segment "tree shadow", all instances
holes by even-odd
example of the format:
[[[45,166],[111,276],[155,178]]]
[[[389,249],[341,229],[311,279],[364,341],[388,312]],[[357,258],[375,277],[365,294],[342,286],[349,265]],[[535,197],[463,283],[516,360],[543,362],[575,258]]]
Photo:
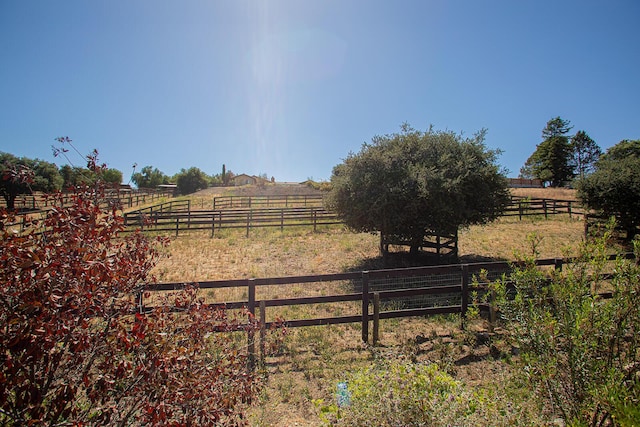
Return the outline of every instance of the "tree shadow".
[[[407,252],[401,252],[399,253],[391,253],[384,256],[381,255],[376,257],[363,259],[355,265],[348,269],[347,272],[368,271],[375,270],[390,269],[407,268],[464,264],[494,262],[505,262],[510,260],[499,257],[493,257],[477,254],[467,254],[459,257],[453,256],[444,256],[426,252],[421,252],[418,254],[411,254]]]

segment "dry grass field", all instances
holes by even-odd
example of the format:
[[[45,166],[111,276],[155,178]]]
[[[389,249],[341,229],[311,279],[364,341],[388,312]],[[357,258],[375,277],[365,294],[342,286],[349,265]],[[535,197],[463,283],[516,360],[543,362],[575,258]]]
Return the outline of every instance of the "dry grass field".
[[[374,347],[360,341],[360,325],[309,327],[290,330],[264,368],[266,386],[250,410],[250,424],[258,426],[322,426],[317,401],[332,401],[336,383],[344,379],[347,372],[378,360],[395,358],[423,362],[436,362],[455,377],[471,387],[482,388],[491,392],[512,376],[508,349],[500,349],[498,344],[477,341],[478,334],[486,330],[487,325],[480,319],[470,325],[466,331],[461,331],[459,320],[454,317],[439,317],[430,319],[418,318],[382,321],[380,346]],[[340,226],[331,226],[315,232],[309,229],[257,230],[247,239],[242,231],[218,233],[213,239],[206,233],[188,233],[172,240],[153,272],[158,282],[180,282],[335,273],[384,266],[378,252],[378,236],[370,234],[354,234]],[[579,218],[560,215],[547,220],[534,216],[520,221],[517,217],[505,218],[486,226],[472,227],[460,233],[459,249],[462,263],[484,260],[512,260],[519,254],[529,254],[531,250],[531,236],[535,236],[540,257],[560,257],[568,254],[583,238],[583,223]],[[574,198],[572,191],[527,190],[518,188],[514,194],[561,199]],[[194,195],[196,203],[209,204],[215,192],[210,191]],[[519,408],[531,416],[539,411],[532,403],[530,408]]]

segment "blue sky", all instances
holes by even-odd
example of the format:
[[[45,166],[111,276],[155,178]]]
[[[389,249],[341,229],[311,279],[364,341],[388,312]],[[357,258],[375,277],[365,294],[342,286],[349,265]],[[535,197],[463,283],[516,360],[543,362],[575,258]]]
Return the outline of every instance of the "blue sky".
[[[623,139],[640,139],[640,2],[636,0],[581,1],[555,0],[387,0],[76,0],[0,0],[0,151],[62,163],[50,150],[56,136],[69,136],[82,153],[97,148],[102,161],[130,176],[132,164],[155,166],[168,175],[193,165],[212,175],[221,171],[223,162],[231,172],[274,176],[277,181],[329,180],[333,167],[376,135],[396,132],[404,121],[419,129],[447,129],[470,136],[483,127],[488,129],[486,146],[504,150],[499,162],[514,177],[541,139],[541,131],[548,120],[559,115],[590,135],[604,150]]]

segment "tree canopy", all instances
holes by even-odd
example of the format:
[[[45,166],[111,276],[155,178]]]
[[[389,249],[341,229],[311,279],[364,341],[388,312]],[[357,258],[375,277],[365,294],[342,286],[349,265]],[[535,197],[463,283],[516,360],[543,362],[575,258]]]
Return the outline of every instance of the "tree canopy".
[[[583,178],[595,169],[595,165],[602,153],[601,149],[594,140],[590,138],[586,132],[581,130],[576,133],[571,139],[572,157],[573,155],[572,162],[574,169],[574,171],[581,180]]]
[[[498,151],[488,150],[484,144],[485,131],[480,131],[470,139],[447,131],[418,131],[405,124],[400,133],[374,137],[371,143],[365,143],[357,154],[350,153],[344,162],[334,167],[331,179],[332,188],[327,199],[328,206],[337,212],[351,229],[362,232],[381,232],[381,236],[392,236],[411,241],[413,253],[426,235],[454,235],[460,227],[490,222],[499,216],[509,201],[506,178],[496,163]]]
[[[548,183],[553,187],[557,187],[562,185],[573,178],[573,168],[571,163],[572,155],[572,149],[569,139],[566,135],[572,128],[569,121],[557,117],[548,121],[542,132],[543,141],[537,145],[535,152],[528,158],[525,164],[520,171],[520,175],[525,178],[536,178]]]
[[[631,239],[635,234],[636,229],[640,224],[640,140],[624,140],[610,148],[600,158],[596,164],[596,168],[594,172],[578,182],[578,196],[589,208],[599,211],[608,216],[615,216],[621,225],[627,232],[627,238]]]
[[[22,194],[29,194],[33,191],[41,191],[48,192],[57,191],[62,188],[63,180],[55,164],[37,159],[32,159],[25,157],[19,158],[11,154],[0,152],[0,192],[5,200],[8,209],[12,211],[15,207],[15,201],[18,196]]]
[[[157,168],[150,166],[146,166],[141,169],[141,171],[133,174],[132,180],[138,188],[154,188],[162,184],[169,184],[169,178],[161,171]]]
[[[196,167],[191,167],[188,169],[182,169],[176,176],[176,182],[178,189],[181,194],[189,194],[208,187],[209,183],[209,178],[206,173],[205,173]]]

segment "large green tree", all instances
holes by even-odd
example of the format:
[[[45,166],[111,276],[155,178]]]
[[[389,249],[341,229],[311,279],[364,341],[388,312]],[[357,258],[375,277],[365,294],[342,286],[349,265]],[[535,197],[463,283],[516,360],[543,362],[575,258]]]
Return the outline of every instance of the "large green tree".
[[[154,188],[162,184],[169,184],[169,178],[161,171],[157,168],[150,166],[146,166],[141,169],[141,171],[133,174],[132,180],[138,188]]]
[[[572,163],[572,147],[569,141],[567,134],[572,128],[569,121],[557,117],[548,121],[542,132],[543,141],[537,145],[535,152],[529,157],[520,172],[521,177],[539,179],[547,183],[553,187],[558,187],[571,180],[574,175],[574,171]]]
[[[587,174],[591,173],[595,169],[595,165],[602,153],[601,149],[595,141],[584,131],[580,130],[572,137],[570,142],[572,151],[572,161],[575,172],[580,179],[584,178]]]
[[[578,197],[590,208],[598,211],[608,216],[615,216],[622,227],[626,230],[628,239],[632,239],[636,232],[636,227],[640,226],[640,140],[624,140],[610,148],[600,158],[596,164],[596,168],[594,172],[578,182]]]
[[[108,168],[102,171],[102,178],[106,183],[111,184],[118,185],[122,183],[123,178],[123,174],[120,170],[113,168]]]
[[[37,159],[32,159],[25,157],[18,158],[12,154],[0,152],[0,192],[5,200],[8,210],[15,210],[15,201],[18,196],[22,194],[29,194],[35,191],[51,192],[60,190],[63,182],[62,178],[55,164]]]
[[[374,137],[371,143],[365,143],[357,154],[352,153],[340,164],[334,167],[331,179],[332,188],[327,198],[328,206],[337,212],[351,229],[361,232],[381,232],[381,237],[392,236],[411,242],[411,250],[415,253],[426,235],[454,235],[460,227],[490,222],[499,216],[509,201],[507,181],[496,162],[498,151],[488,150],[484,143],[485,131],[481,131],[471,138],[465,138],[451,132],[428,130],[424,132],[415,130],[405,123],[400,133]]]
[[[181,194],[189,194],[208,187],[209,183],[209,178],[206,173],[205,173],[196,167],[191,167],[188,169],[182,169],[176,176],[176,182],[178,190]]]

